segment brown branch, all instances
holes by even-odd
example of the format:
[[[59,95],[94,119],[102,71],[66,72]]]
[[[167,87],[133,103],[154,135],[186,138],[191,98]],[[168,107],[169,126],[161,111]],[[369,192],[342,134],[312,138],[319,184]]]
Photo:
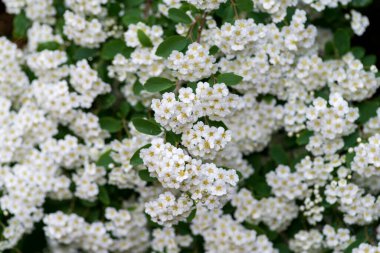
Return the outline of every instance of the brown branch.
[[[150,10],[151,10],[153,1],[151,0],[146,0],[145,4],[144,13],[144,17],[147,18],[148,18]]]
[[[239,19],[239,16],[236,3],[235,0],[231,0],[231,4],[233,8],[235,17],[235,19]]]
[[[207,13],[206,11],[203,15],[203,16],[200,22],[200,27],[198,28],[197,41],[199,43],[201,39],[202,32],[204,28],[207,14]]]

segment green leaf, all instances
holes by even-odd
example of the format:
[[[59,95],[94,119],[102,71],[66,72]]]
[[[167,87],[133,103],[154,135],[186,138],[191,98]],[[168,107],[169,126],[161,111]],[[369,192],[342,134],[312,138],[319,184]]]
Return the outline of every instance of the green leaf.
[[[296,143],[301,146],[301,145],[305,145],[309,143],[309,140],[312,135],[313,135],[313,131],[305,130],[303,130],[299,135],[296,140]]]
[[[215,46],[213,46],[209,49],[209,53],[210,55],[214,55],[219,52],[219,48],[218,47],[214,45]]]
[[[116,96],[110,93],[110,94],[103,95],[98,97],[98,101],[97,99],[100,108],[103,110],[105,110],[111,107],[116,101]]]
[[[335,32],[334,37],[334,44],[340,56],[344,55],[345,54],[350,50],[351,42],[351,37],[350,32],[346,29],[339,29]]]
[[[27,34],[27,31],[32,24],[32,23],[26,16],[25,12],[23,11],[14,17],[13,22],[13,37],[17,39],[21,39],[26,38]]]
[[[129,0],[125,1],[122,2],[125,2],[126,5],[130,7],[133,7],[141,5],[144,1],[145,3],[145,0]]]
[[[154,182],[155,180],[155,178],[151,177],[149,172],[146,168],[145,170],[141,170],[138,172],[139,176],[143,181],[150,182]]]
[[[191,223],[194,218],[195,218],[197,209],[195,209],[197,208],[193,209],[187,218],[187,222],[190,223]]]
[[[351,51],[356,58],[358,59],[362,59],[365,55],[365,49],[362,47],[353,47],[352,49],[351,47]]]
[[[358,231],[356,235],[356,240],[349,245],[343,252],[346,253],[351,253],[355,248],[359,247],[360,244],[366,242],[366,231],[367,227],[365,227]]]
[[[124,118],[129,114],[131,107],[128,102],[124,101],[123,100],[120,104],[119,108],[118,115],[120,118]]]
[[[353,152],[351,153],[347,153],[345,157],[345,159],[346,167],[349,168],[351,167],[351,164],[355,156],[355,153]]]
[[[211,126],[219,128],[220,127],[225,128],[223,129],[228,130],[228,128],[223,121],[219,121],[211,120],[207,118],[207,120],[205,120],[206,123]]]
[[[223,83],[229,86],[231,86],[239,84],[243,79],[243,77],[236,75],[233,73],[226,73],[218,75],[217,80],[218,83]]]
[[[86,48],[82,47],[72,46],[72,47],[68,49],[69,53],[74,61],[78,61],[84,59],[88,59],[93,57],[97,55],[98,49]]]
[[[136,118],[132,119],[132,122],[137,131],[149,135],[158,135],[162,132],[161,127],[159,124],[152,120],[149,120],[141,118]]]
[[[362,58],[362,62],[365,67],[371,67],[371,66],[376,64],[377,59],[376,55],[367,55],[369,56],[364,56],[366,57]]]
[[[139,9],[141,8],[129,8],[125,10],[125,14],[124,15],[121,19],[121,23],[126,27],[127,27],[131,24],[135,24],[143,21],[142,16],[142,10]]]
[[[347,136],[346,136],[343,138],[344,142],[344,148],[342,149],[347,150],[351,147],[352,147],[356,146],[357,142],[357,138],[358,139],[360,135],[359,136],[359,132],[357,129],[355,132]]]
[[[138,39],[142,46],[147,47],[153,47],[153,44],[149,37],[144,33],[145,32],[139,29],[137,32]]]
[[[123,127],[121,121],[118,119],[114,119],[116,118],[106,116],[99,119],[99,123],[102,129],[106,130],[111,133],[119,132],[122,128]]]
[[[190,17],[188,16],[184,10],[174,8],[170,8],[168,12],[168,17],[172,20],[179,23],[189,24],[193,22],[192,21]]]
[[[252,0],[236,0],[236,5],[239,11],[242,11],[249,12],[253,10],[253,4]]]
[[[141,91],[145,90],[144,89],[144,86],[138,81],[140,80],[136,80],[134,84],[133,85],[132,89],[135,95],[140,95]]]
[[[46,42],[40,43],[38,44],[37,51],[40,52],[44,50],[58,50],[60,48],[60,44],[58,42],[52,41],[48,41],[50,42]]]
[[[169,57],[172,52],[172,51],[176,50],[177,51],[181,51],[186,48],[189,43],[188,39],[184,37],[177,35],[169,37],[162,42],[158,47],[156,51],[156,55],[165,58]]]
[[[105,206],[109,206],[110,202],[110,199],[106,188],[104,187],[106,186],[99,186],[99,193],[98,197],[101,203],[105,205]]]
[[[287,154],[282,146],[276,145],[269,147],[269,153],[273,160],[278,164],[282,164],[284,165],[288,164],[288,158]]]
[[[143,149],[149,148],[151,145],[152,144],[148,144],[144,146],[137,150],[131,158],[130,160],[130,164],[133,166],[137,166],[143,164],[143,161],[140,156],[140,151]]]
[[[101,166],[105,168],[108,168],[109,164],[115,164],[116,162],[112,159],[111,154],[112,150],[109,150],[105,152],[101,155],[96,163],[97,166]]]
[[[359,117],[357,121],[358,123],[362,124],[366,123],[369,119],[377,115],[377,109],[379,108],[380,104],[380,102],[378,101],[367,101],[363,102],[358,105],[359,111]]]
[[[365,7],[370,5],[371,3],[372,5],[373,0],[352,0],[351,5],[352,3],[352,6],[356,8],[359,7]]]
[[[144,89],[150,92],[159,92],[175,86],[175,83],[172,81],[168,79],[160,77],[151,77],[153,78],[149,78],[144,85]]]
[[[165,134],[165,138],[166,142],[168,142],[173,145],[175,146],[179,144],[181,141],[181,134],[175,134],[175,133],[171,131],[167,131]]]
[[[104,43],[101,49],[100,56],[102,59],[107,60],[111,60],[119,53],[128,58],[133,51],[133,49],[126,46],[126,44],[123,40],[119,39],[113,39]]]

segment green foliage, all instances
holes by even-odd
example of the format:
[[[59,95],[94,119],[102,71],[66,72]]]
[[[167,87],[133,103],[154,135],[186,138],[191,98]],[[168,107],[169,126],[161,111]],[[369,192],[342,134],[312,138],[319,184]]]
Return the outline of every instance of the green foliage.
[[[112,150],[109,150],[107,151],[101,155],[96,163],[97,166],[101,166],[107,168],[108,168],[108,167],[111,163],[114,164],[115,164],[115,161],[112,159],[111,154]]]
[[[132,122],[137,131],[149,135],[158,135],[162,132],[161,127],[161,126],[154,121],[141,118],[135,118],[131,120],[133,121]]]
[[[305,130],[301,131],[299,135],[298,135],[296,140],[297,144],[301,146],[301,145],[305,145],[308,144],[310,138],[313,134],[313,132],[309,130]]]
[[[243,79],[244,78],[233,73],[224,73],[219,75],[218,74],[217,81],[219,83],[223,83],[229,86],[233,86],[239,84]]]
[[[119,132],[123,127],[123,126],[120,120],[115,118],[106,116],[99,119],[99,123],[102,129],[106,130],[110,133],[112,133]]]
[[[15,16],[13,20],[13,37],[16,39],[22,39],[26,38],[27,31],[32,24],[32,23],[26,16],[25,12],[23,10],[22,12]]]
[[[173,8],[172,8],[168,10],[169,18],[175,22],[181,23],[188,24],[192,23],[192,21],[190,17],[188,16],[184,10]]]
[[[106,188],[104,186],[100,186],[99,189],[99,194],[98,198],[101,203],[106,206],[109,206],[110,204],[110,198]]]
[[[147,47],[153,47],[153,44],[149,37],[144,33],[145,32],[139,29],[137,32],[138,39],[142,46]]]
[[[150,174],[148,170],[146,168],[145,170],[141,170],[138,172],[139,176],[143,181],[148,182],[154,182],[156,179],[150,176]]]
[[[160,77],[153,77],[147,80],[147,82],[143,85],[144,89],[150,92],[158,92],[163,91],[176,85],[175,84],[173,81],[172,81],[168,79]]]
[[[45,50],[58,50],[60,48],[60,44],[59,43],[54,41],[49,41],[51,42],[47,42],[39,43],[37,49],[38,52]]]
[[[189,41],[187,38],[177,35],[169,37],[162,42],[158,47],[156,51],[156,55],[166,58],[175,50],[177,51],[181,51],[187,47],[189,43]]]
[[[336,49],[340,56],[342,56],[347,53],[350,49],[351,41],[351,35],[348,29],[339,29],[335,32],[334,37],[334,44]]]
[[[144,149],[148,148],[152,145],[150,144],[148,144],[144,146],[137,150],[131,158],[130,160],[130,164],[133,166],[137,166],[143,164],[143,160],[141,159],[140,154],[141,150]]]
[[[133,50],[132,48],[127,47],[125,41],[124,41],[120,39],[112,39],[103,44],[102,49],[101,47],[100,57],[105,60],[112,60],[117,54],[121,54],[126,57],[129,58],[130,54],[134,51]]]

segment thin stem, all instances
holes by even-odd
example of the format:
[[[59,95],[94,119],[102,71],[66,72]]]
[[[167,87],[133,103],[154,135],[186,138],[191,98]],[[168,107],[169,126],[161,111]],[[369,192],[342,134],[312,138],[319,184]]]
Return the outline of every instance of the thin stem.
[[[151,0],[146,0],[144,12],[144,17],[147,18],[148,18],[150,10],[151,10],[152,5],[153,1]]]
[[[199,43],[201,39],[202,32],[204,28],[207,14],[207,13],[206,11],[203,15],[202,20],[201,18],[200,26],[198,30],[197,38],[197,42]]]
[[[233,8],[235,17],[235,19],[239,19],[239,16],[236,3],[235,0],[231,0],[231,4]]]

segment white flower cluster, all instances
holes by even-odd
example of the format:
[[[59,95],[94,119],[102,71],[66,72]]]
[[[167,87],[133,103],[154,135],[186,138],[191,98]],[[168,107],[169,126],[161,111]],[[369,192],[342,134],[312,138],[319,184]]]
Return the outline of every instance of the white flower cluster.
[[[339,4],[344,5],[348,5],[353,0],[328,0],[330,1],[322,0],[302,0],[303,3],[308,4],[313,8],[314,8],[318,11],[322,11],[327,8],[334,8],[338,7]]]
[[[187,2],[197,7],[197,8],[209,11],[216,9],[218,9],[221,3],[224,3],[228,1],[226,0],[184,0]]]
[[[267,183],[271,186],[273,193],[278,197],[284,197],[291,200],[301,197],[305,192],[307,185],[302,182],[302,178],[297,172],[293,174],[288,166],[281,165],[276,168],[276,171],[272,171],[266,174],[266,179]]]
[[[68,66],[63,64],[67,62],[68,58],[66,52],[61,51],[57,50],[52,51],[48,50],[43,50],[42,52],[38,52],[28,55],[26,62],[29,67],[33,71],[40,81],[51,82],[57,81],[65,77],[68,73]]]
[[[360,36],[363,35],[370,23],[368,17],[365,16],[361,14],[361,13],[354,10],[351,10],[351,27],[356,35]]]
[[[211,209],[220,207],[226,197],[231,194],[233,187],[238,183],[238,176],[235,170],[228,170],[216,167],[214,163],[204,163],[200,160],[197,160],[188,155],[183,149],[177,148],[169,143],[164,143],[163,139],[158,138],[153,140],[149,148],[141,150],[140,155],[148,169],[151,176],[157,178],[164,188],[177,189],[185,193],[188,193],[190,198],[198,203],[206,206]]]
[[[271,139],[273,133],[280,128],[283,114],[283,109],[281,105],[276,105],[274,99],[269,102],[265,101],[258,102],[254,100],[250,102],[250,95],[244,97],[245,105],[243,109],[238,111],[231,116],[227,118],[225,122],[232,133],[231,136],[234,143],[236,142],[242,152],[249,153],[256,151],[262,151],[267,145]]]
[[[377,134],[372,136],[368,139],[368,143],[361,143],[356,147],[354,148],[355,156],[351,164],[351,169],[363,177],[368,178],[374,176],[379,176],[380,174],[378,169],[380,166],[380,135]]]
[[[350,53],[347,53],[341,60],[337,61],[329,61],[326,63],[328,70],[328,79],[329,86],[332,92],[336,92],[342,95],[346,99],[353,101],[359,101],[371,97],[375,93],[377,89],[380,85],[380,78],[376,77],[377,69],[373,72],[369,72],[365,71],[364,67],[361,61],[357,59]]]
[[[238,221],[242,221],[247,220],[255,223],[259,223],[261,221],[268,226],[271,230],[280,231],[286,229],[290,224],[292,220],[298,216],[298,208],[296,204],[292,201],[287,200],[283,198],[263,198],[259,200],[254,199],[251,193],[248,189],[243,188],[237,194],[233,196],[231,204],[237,208],[234,215]],[[271,209],[271,212],[266,211]]]
[[[80,249],[89,252],[98,252],[105,253],[111,251],[120,252],[118,251],[139,252],[143,252],[147,249],[148,245],[144,245],[149,235],[145,227],[147,221],[144,215],[139,211],[130,212],[126,210],[117,210],[113,208],[107,208],[105,211],[105,218],[108,220],[104,223],[100,222],[88,223],[81,217],[75,214],[65,214],[60,211],[45,216],[44,221],[45,225],[44,230],[48,238],[59,245],[66,245],[70,248],[77,251]]]
[[[65,22],[64,29],[64,33],[69,39],[74,41],[74,43],[84,47],[95,48],[99,46],[103,42],[107,39],[107,35],[100,21],[95,18],[88,22],[84,17],[70,11],[66,11],[64,15]]]
[[[162,41],[163,30],[162,27],[157,25],[150,27],[141,22],[140,22],[136,24],[132,24],[128,26],[128,31],[124,33],[124,38],[127,46],[132,47],[142,47],[142,46],[138,38],[138,32],[139,30],[145,33],[145,35],[149,37],[149,38],[153,44],[153,45],[157,45],[161,43]]]
[[[165,93],[161,100],[157,99],[152,99],[152,108],[155,113],[155,120],[166,129],[171,130],[176,133],[181,133],[192,127],[192,126],[199,118],[208,116],[212,120],[218,120],[232,114],[244,104],[240,97],[234,94],[231,94],[225,84],[215,84],[212,86],[206,82],[198,82],[195,92],[190,88],[183,88],[179,89],[178,101],[174,93]]]
[[[215,127],[206,125],[202,122],[198,122],[190,129],[185,131],[182,136],[182,143],[187,149],[189,153],[193,156],[197,157],[213,159],[216,155],[216,153],[225,147],[227,143],[231,140],[231,131],[226,130],[222,127]]]
[[[278,253],[279,251],[273,247],[273,245],[265,235],[257,236],[256,232],[245,228],[234,220],[230,215],[223,215],[219,210],[211,213],[205,208],[197,208],[197,215],[193,221],[191,228],[194,234],[199,234],[204,237],[206,244],[205,250],[209,253],[216,252],[225,252],[242,253],[246,252],[261,253]]]
[[[145,208],[146,213],[151,217],[152,221],[162,225],[171,225],[176,224],[180,221],[185,220],[190,214],[193,209],[193,205],[192,201],[186,194],[182,194],[178,199],[170,192],[165,192],[159,195],[158,199],[151,201],[146,203]]]
[[[303,230],[299,232],[295,235],[293,239],[290,240],[289,245],[290,249],[295,252],[298,253],[312,252],[316,252],[320,251],[322,247],[323,237],[321,233],[318,230],[315,229],[308,231]]]
[[[344,213],[344,219],[345,223],[350,224],[368,224],[379,218],[380,203],[379,200],[370,194],[366,194],[364,190],[360,188],[355,184],[347,182],[348,181],[344,179],[340,179],[339,181],[333,181],[328,185],[326,187],[325,193],[326,197],[326,201],[331,204],[338,203],[340,211]]]
[[[293,6],[295,6],[298,2],[298,0],[286,0],[282,1],[270,0],[253,0],[255,7],[256,8],[261,11],[266,12],[270,14],[274,22],[278,22],[282,21],[285,17],[287,13],[287,8]]]
[[[309,231],[303,230],[297,233],[294,238],[289,241],[290,249],[297,253],[312,252],[319,252],[324,249],[331,249],[335,253],[341,253],[355,240],[355,236],[350,236],[350,230],[343,228],[338,228],[336,231],[331,225],[324,225],[322,234],[317,230],[313,229]]]
[[[311,151],[314,155],[329,154],[334,154],[339,149],[343,147],[343,143],[342,136],[348,135],[354,131],[356,127],[354,123],[359,116],[358,108],[353,107],[349,107],[348,102],[344,100],[341,94],[337,93],[331,93],[328,103],[324,98],[317,98],[313,100],[313,104],[307,109],[307,128],[315,132],[306,148]]]
[[[29,81],[26,74],[22,70],[21,65],[24,61],[22,51],[14,44],[4,37],[0,37],[0,56],[3,60],[0,62],[0,94],[5,97],[10,98],[21,94],[22,90],[23,90],[29,85]]]
[[[215,64],[215,57],[209,54],[209,49],[203,45],[195,42],[188,46],[188,48],[185,54],[181,52],[175,51],[172,52],[169,57],[167,63],[168,68],[174,71],[173,74],[175,73],[176,77],[180,80],[189,81],[194,82],[199,80],[210,76],[216,72],[217,68]]]
[[[101,14],[102,10],[102,5],[107,3],[107,0],[65,0],[65,2],[66,6],[73,10],[75,13],[87,15],[97,15]]]
[[[83,108],[87,108],[91,107],[92,103],[98,95],[108,93],[111,91],[111,87],[107,84],[102,81],[98,75],[96,71],[91,68],[86,60],[82,60],[77,62],[75,66],[71,66],[70,71],[70,84],[76,91],[79,95],[78,99],[81,107]]]
[[[49,24],[55,23],[55,18],[56,10],[53,5],[54,0],[5,0],[4,3],[8,12],[14,14],[19,14],[23,10],[25,10],[25,13],[28,18],[34,21]]]
[[[56,42],[62,45],[63,41],[63,40],[61,36],[56,34],[55,35],[53,29],[50,25],[42,24],[35,22],[32,26],[27,32],[28,36],[28,50],[31,52],[35,52],[38,48],[39,43],[48,42]]]
[[[153,234],[153,238],[152,245],[153,250],[160,252],[175,253],[179,253],[180,251],[180,247],[189,247],[192,241],[192,237],[188,235],[183,236],[177,235],[176,234],[173,228],[169,227],[165,227],[162,229],[155,229],[152,234]]]

